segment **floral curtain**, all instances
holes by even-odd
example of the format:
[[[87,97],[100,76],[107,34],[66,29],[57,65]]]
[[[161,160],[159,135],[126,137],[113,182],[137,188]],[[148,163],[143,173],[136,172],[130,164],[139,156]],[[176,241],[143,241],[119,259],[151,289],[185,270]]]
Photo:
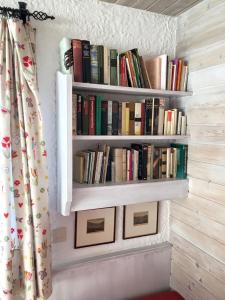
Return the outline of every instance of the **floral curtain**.
[[[22,299],[47,299],[51,293],[51,247],[48,204],[48,178],[46,166],[46,156],[45,143],[42,136],[42,122],[37,85],[36,69],[34,49],[34,31],[29,24],[23,25],[20,20],[1,18],[0,23],[0,299],[14,299],[15,295]]]

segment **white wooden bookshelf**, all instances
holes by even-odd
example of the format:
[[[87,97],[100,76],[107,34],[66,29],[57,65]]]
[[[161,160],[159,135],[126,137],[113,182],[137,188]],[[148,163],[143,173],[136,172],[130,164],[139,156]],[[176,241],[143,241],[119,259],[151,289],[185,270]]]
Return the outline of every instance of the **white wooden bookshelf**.
[[[177,98],[178,97],[190,96],[192,92],[164,91],[149,89],[112,86],[84,83],[73,83],[71,75],[57,72],[56,92],[57,94],[57,140],[58,144],[57,151],[57,199],[57,206],[60,214],[67,216],[74,211],[124,205],[144,202],[159,201],[186,198],[188,190],[188,181],[175,179],[144,181],[119,183],[111,183],[96,185],[78,184],[73,182],[73,154],[82,148],[87,149],[88,146],[94,145],[95,141],[100,142],[110,141],[113,146],[119,143],[127,143],[133,141],[149,142],[154,141],[161,143],[180,141],[185,141],[188,137],[179,135],[173,136],[84,136],[80,135],[76,136],[72,136],[72,91],[80,94],[105,95],[107,99],[126,99],[128,102],[131,98],[136,100],[142,100],[147,97]]]

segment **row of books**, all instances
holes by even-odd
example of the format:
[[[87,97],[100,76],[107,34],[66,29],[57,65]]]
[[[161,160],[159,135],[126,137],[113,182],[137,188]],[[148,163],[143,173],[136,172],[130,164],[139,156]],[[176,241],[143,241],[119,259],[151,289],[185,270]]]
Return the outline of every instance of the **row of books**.
[[[187,87],[188,73],[188,68],[187,61],[176,58],[169,61],[168,55],[164,54],[154,58],[144,60],[142,56],[140,56],[137,48],[132,49],[119,54],[117,49],[110,49],[102,45],[91,45],[90,41],[75,39],[63,38],[60,43],[60,63],[62,72],[67,73],[73,73],[75,83],[76,82],[85,82],[101,84],[105,84],[144,88],[168,90],[186,91]]]
[[[99,145],[96,150],[89,150],[76,153],[75,158],[74,173],[75,181],[79,183],[94,184],[109,182],[120,183],[118,182],[170,178],[186,178],[187,172],[187,145],[175,144],[161,147],[147,144],[133,144],[128,148],[112,148],[108,145]]]
[[[171,109],[166,109],[165,100],[156,98],[148,99],[144,100],[144,102],[121,102],[108,100],[108,101],[102,99],[101,96],[84,96],[73,94],[73,134],[76,135],[186,135],[186,117],[182,111],[175,108]]]

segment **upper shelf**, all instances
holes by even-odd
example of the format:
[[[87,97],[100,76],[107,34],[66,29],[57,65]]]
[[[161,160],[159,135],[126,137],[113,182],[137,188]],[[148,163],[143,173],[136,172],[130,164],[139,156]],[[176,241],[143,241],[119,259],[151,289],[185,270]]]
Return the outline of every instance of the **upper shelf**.
[[[136,88],[130,87],[116,86],[100,84],[85,83],[79,82],[73,82],[73,88],[75,92],[88,94],[86,93],[97,94],[102,94],[122,96],[129,97],[150,97],[171,98],[188,96],[192,96],[192,92],[177,91],[163,90],[150,89],[142,88]]]

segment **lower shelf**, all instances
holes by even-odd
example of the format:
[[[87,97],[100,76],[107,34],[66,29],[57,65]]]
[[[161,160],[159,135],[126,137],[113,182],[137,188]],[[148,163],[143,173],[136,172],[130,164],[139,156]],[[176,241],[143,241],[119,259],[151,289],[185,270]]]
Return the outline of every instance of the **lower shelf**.
[[[71,211],[76,211],[100,208],[133,204],[139,203],[159,201],[165,200],[182,199],[187,197],[188,189],[188,179],[168,179],[160,180],[129,182],[119,184],[117,183],[110,183],[94,185],[91,185],[74,183],[73,188],[73,194],[72,198]]]

